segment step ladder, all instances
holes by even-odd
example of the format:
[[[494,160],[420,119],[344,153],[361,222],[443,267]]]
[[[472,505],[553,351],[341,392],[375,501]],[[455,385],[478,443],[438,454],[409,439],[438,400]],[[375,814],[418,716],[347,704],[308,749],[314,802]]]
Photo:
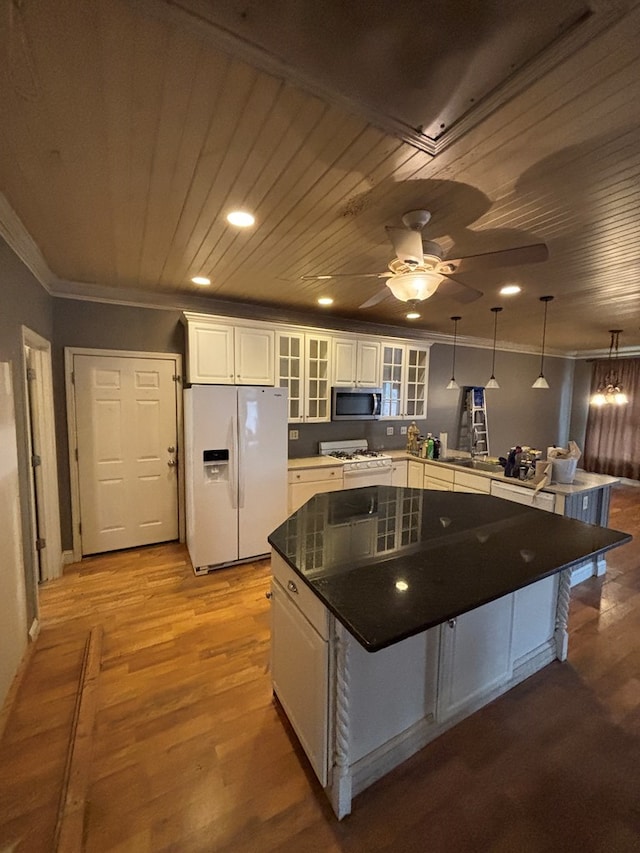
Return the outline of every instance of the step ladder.
[[[468,449],[473,456],[489,456],[489,440],[487,416],[484,387],[472,387],[466,386],[463,390],[459,426],[458,449]]]

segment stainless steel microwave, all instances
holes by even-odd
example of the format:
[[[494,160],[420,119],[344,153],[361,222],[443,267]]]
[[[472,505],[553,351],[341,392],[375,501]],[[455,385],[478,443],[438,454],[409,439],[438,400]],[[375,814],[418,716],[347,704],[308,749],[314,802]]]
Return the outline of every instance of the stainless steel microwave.
[[[380,418],[382,389],[347,387],[332,387],[332,420],[371,420]]]

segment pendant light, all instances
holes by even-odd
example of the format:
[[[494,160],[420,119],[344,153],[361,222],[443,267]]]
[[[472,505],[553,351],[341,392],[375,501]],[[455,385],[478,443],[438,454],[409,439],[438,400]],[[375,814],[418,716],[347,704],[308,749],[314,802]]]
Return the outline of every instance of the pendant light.
[[[549,385],[543,373],[544,357],[546,333],[547,313],[548,303],[555,298],[552,296],[543,296],[539,298],[545,305],[543,327],[542,344],[541,353],[540,374],[533,384],[531,388],[545,389],[549,389]]]
[[[607,367],[607,371],[603,379],[599,384],[596,392],[591,399],[591,404],[598,406],[609,404],[618,405],[624,405],[630,402],[619,381],[617,368],[618,356],[619,335],[623,330],[608,330],[611,336]],[[612,356],[615,348],[615,357],[612,361]]]
[[[485,389],[499,389],[500,387],[495,377],[495,357],[496,349],[497,327],[497,321],[498,313],[502,311],[502,307],[494,307],[490,309],[494,314],[494,331],[493,344],[492,367],[491,377],[485,386]]]
[[[459,390],[459,386],[455,379],[455,362],[456,354],[457,332],[457,324],[461,317],[459,316],[454,316],[450,318],[454,323],[454,336],[453,347],[452,370],[452,376],[445,390]]]

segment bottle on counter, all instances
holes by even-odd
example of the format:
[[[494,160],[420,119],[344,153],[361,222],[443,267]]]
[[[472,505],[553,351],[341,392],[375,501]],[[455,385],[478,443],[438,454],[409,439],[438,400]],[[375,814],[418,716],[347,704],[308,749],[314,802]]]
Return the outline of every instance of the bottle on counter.
[[[427,459],[434,459],[434,451],[435,443],[432,434],[428,433],[427,438]]]
[[[440,439],[436,437],[434,440],[433,459],[439,459],[440,457],[441,444]]]

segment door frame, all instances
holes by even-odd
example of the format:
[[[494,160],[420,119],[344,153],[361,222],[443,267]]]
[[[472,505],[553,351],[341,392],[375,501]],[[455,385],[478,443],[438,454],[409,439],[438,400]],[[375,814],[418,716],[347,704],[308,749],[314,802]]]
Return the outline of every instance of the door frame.
[[[39,438],[42,473],[42,498],[45,509],[41,522],[47,545],[40,553],[40,561],[36,551],[36,497],[34,479],[32,475],[30,458],[29,494],[31,518],[30,522],[31,536],[30,548],[32,556],[34,575],[40,562],[42,581],[52,580],[62,575],[64,561],[62,553],[54,404],[51,353],[50,342],[23,324],[22,329],[22,352],[26,426],[27,426],[29,455],[32,455],[32,429],[36,432]],[[33,419],[30,401],[27,356],[27,347],[36,354],[36,389],[39,405],[39,419]],[[35,577],[36,600],[35,605],[38,613],[37,592],[40,579]]]
[[[64,347],[66,401],[68,436],[68,452],[70,476],[71,510],[73,545],[73,562],[82,560],[82,548],[80,528],[81,517],[80,506],[79,465],[76,457],[77,439],[77,424],[73,375],[73,363],[75,355],[85,355],[95,357],[160,359],[174,362],[174,376],[178,376],[176,394],[176,421],[178,476],[178,530],[180,543],[185,541],[184,482],[184,459],[182,379],[182,355],[177,353],[163,353],[140,351],[97,349],[77,347]]]

